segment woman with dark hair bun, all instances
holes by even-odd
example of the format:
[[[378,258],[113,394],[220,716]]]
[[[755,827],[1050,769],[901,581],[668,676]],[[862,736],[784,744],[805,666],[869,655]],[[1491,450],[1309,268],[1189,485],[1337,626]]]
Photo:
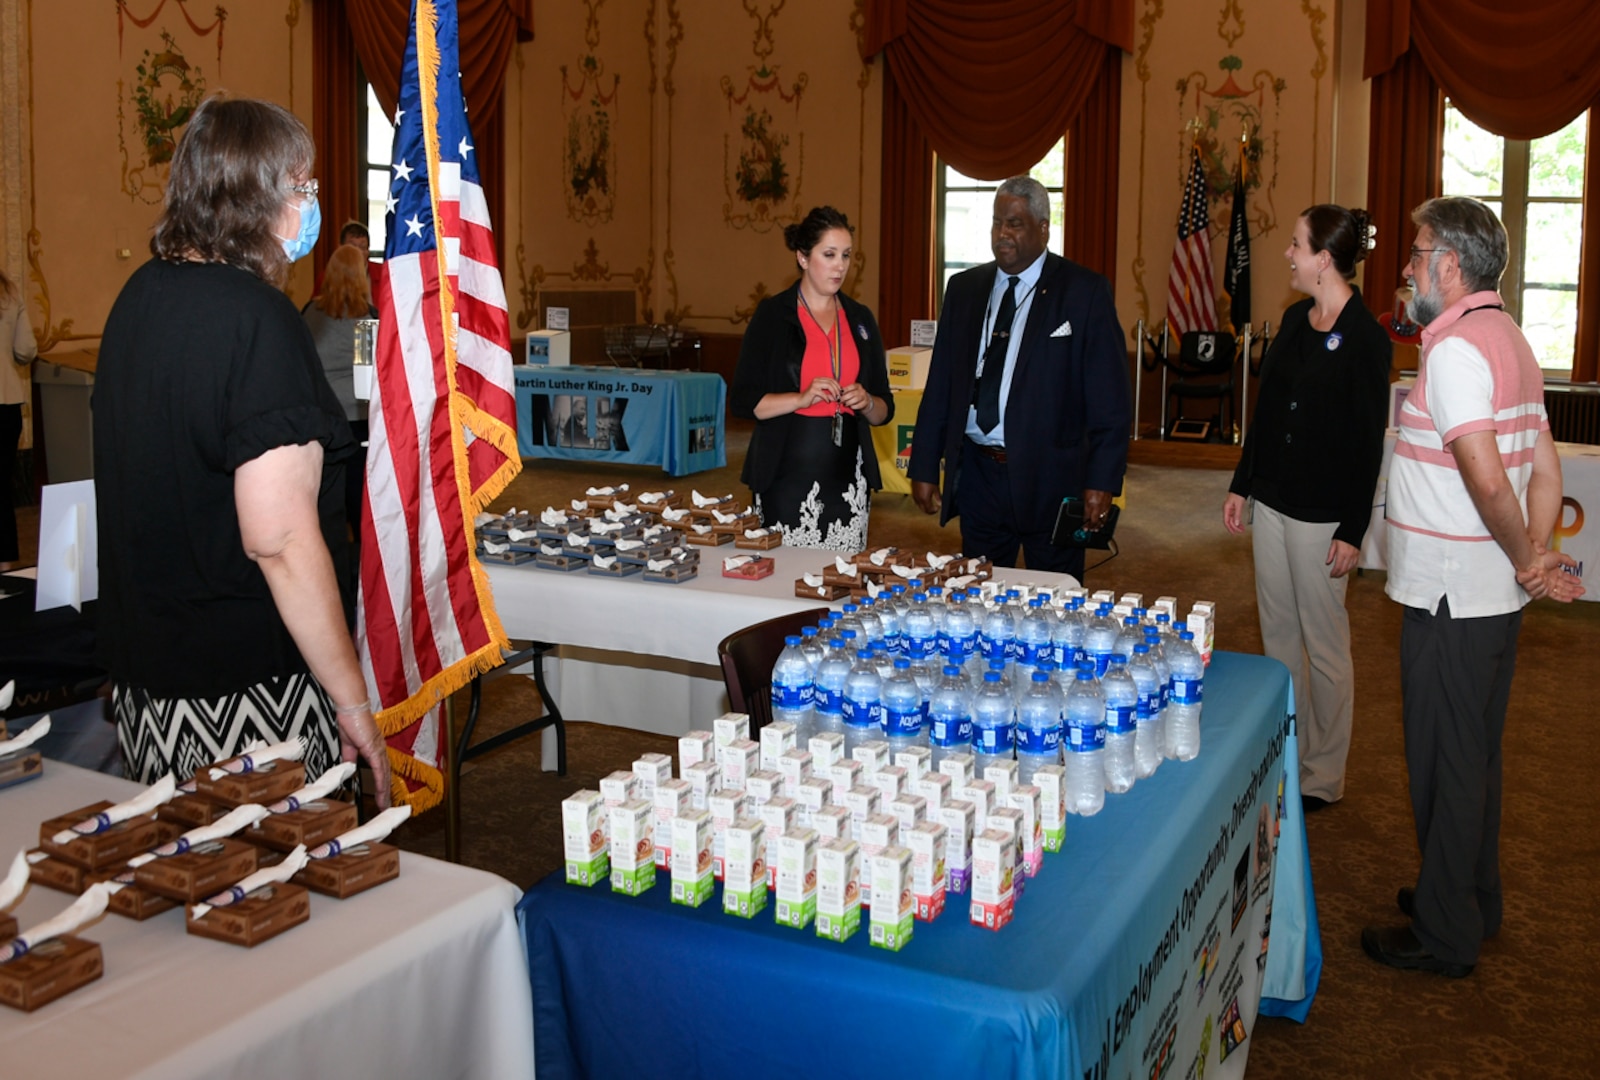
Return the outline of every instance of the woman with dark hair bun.
[[[852,228],[843,212],[822,205],[784,230],[786,245],[794,254],[801,275],[793,286],[760,302],[746,331],[729,400],[732,414],[757,420],[741,478],[751,489],[764,525],[782,528],[786,545],[855,552],[866,548],[871,489],[882,488],[869,428],[886,423],[894,415],[882,339],[872,312],[840,291],[853,254]]]
[[[112,683],[112,705],[128,777],[149,784],[172,772],[181,783],[209,762],[236,755],[250,742],[302,739],[308,776],[359,757],[372,768],[378,806],[390,800],[389,765],[350,634],[354,596],[343,502],[345,459],[356,450],[345,412],[331,388],[307,325],[280,288],[291,264],[311,252],[320,226],[312,139],[292,113],[270,102],[211,97],[196,109],[177,146],[149,260],[132,274],[108,315],[96,378],[93,433],[100,564],[99,647]]]
[[[1294,682],[1302,799],[1306,811],[1320,809],[1341,799],[1353,720],[1354,676],[1345,599],[1349,571],[1354,568],[1369,521],[1383,447],[1392,345],[1351,281],[1371,246],[1367,212],[1326,204],[1310,207],[1298,218],[1287,251],[1291,287],[1309,297],[1289,307],[1263,364],[1257,410],[1223,508],[1227,530],[1242,534],[1248,516],[1252,525],[1259,617],[1266,654],[1288,666]]]

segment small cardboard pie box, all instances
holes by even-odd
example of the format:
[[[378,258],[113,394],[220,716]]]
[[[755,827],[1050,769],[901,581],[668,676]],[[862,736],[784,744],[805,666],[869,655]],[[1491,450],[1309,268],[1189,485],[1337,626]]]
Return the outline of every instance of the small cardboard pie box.
[[[735,547],[740,549],[753,550],[769,550],[781,546],[783,542],[783,533],[777,528],[765,535],[756,537],[748,537],[741,531],[735,538]]]
[[[0,755],[0,789],[37,778],[43,774],[42,764],[43,760],[41,751],[36,749],[19,751],[8,755]]]
[[[181,902],[199,902],[231,886],[258,869],[258,850],[252,845],[232,837],[202,842],[184,853],[154,860],[136,868],[135,883],[142,888]]]
[[[18,925],[14,917],[0,912],[0,945],[16,936],[18,929]]]
[[[185,830],[211,824],[228,814],[230,808],[194,793],[178,795],[157,809],[158,819],[183,825]]]
[[[296,810],[270,815],[242,831],[240,837],[252,843],[287,852],[302,844],[311,849],[357,827],[359,823],[357,809],[353,803],[324,798],[308,802]]]
[[[384,843],[373,842],[357,845],[329,858],[308,861],[303,869],[290,880],[318,893],[344,899],[398,877],[400,860],[400,850]]]
[[[193,908],[185,908],[186,927],[189,934],[252,948],[309,919],[310,900],[306,888],[297,884],[281,882],[262,886],[231,905],[213,908],[200,919],[193,918]]]
[[[212,767],[225,767],[233,758],[210,767],[202,767],[196,775],[197,794],[232,809],[252,802],[267,805],[279,801],[305,785],[305,770],[302,762],[281,760],[266,762],[250,772],[226,775],[216,780],[209,779]]]
[[[75,895],[81,895],[86,886],[85,877],[88,872],[82,867],[62,859],[47,857],[34,863],[30,858],[30,882]],[[29,855],[37,854],[41,849],[34,849]]]
[[[108,801],[101,801],[43,822],[40,827],[40,849],[52,856],[91,870],[126,864],[129,859],[157,845],[160,841],[160,830],[154,813],[129,819],[91,836],[79,836],[64,844],[57,844],[52,839],[57,833],[70,828],[115,805]]]
[[[44,942],[24,955],[0,965],[0,1003],[29,1013],[99,978],[104,972],[102,950],[98,943],[71,936],[65,936]]]
[[[120,889],[110,894],[108,901],[108,910],[136,921],[142,921],[178,906],[178,902],[142,888],[133,881],[135,872],[124,867],[109,870],[88,872],[84,880],[85,888],[98,882],[112,880],[124,874],[130,880]]]

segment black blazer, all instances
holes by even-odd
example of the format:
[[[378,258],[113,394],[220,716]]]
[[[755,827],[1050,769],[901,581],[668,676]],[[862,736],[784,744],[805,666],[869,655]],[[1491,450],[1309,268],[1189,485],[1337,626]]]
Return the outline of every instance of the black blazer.
[[[1120,494],[1126,464],[1132,412],[1127,353],[1108,282],[1100,274],[1048,252],[1029,310],[1005,408],[1004,425],[1011,492],[1020,531],[1048,531],[1054,525],[1061,500],[1089,488]],[[959,514],[959,470],[968,410],[973,398],[982,322],[998,269],[993,262],[957,274],[947,286],[927,383],[913,439],[908,474],[912,480],[938,483],[941,460],[945,468],[941,525]]]
[[[798,313],[798,278],[792,286],[760,302],[746,331],[729,398],[729,410],[734,416],[751,419],[758,402],[768,393],[798,393],[806,338]],[[841,292],[837,296],[842,305],[848,331],[854,335],[860,362],[859,382],[870,393],[886,402],[885,424],[894,416],[894,399],[888,383],[885,350],[876,320],[869,309]],[[754,493],[767,490],[774,484],[794,417],[792,413],[758,421],[747,452],[741,479]],[[865,478],[872,489],[881,489],[882,485],[868,422],[857,412]]]
[[[1318,350],[1317,362],[1295,364],[1312,333],[1308,317],[1313,303],[1310,297],[1289,307],[1263,363],[1258,401],[1229,492],[1256,498],[1289,517],[1305,522],[1339,522],[1333,537],[1359,548],[1370,520],[1377,477],[1380,470],[1387,419],[1392,342],[1355,290],[1332,327],[1343,339],[1338,350]]]

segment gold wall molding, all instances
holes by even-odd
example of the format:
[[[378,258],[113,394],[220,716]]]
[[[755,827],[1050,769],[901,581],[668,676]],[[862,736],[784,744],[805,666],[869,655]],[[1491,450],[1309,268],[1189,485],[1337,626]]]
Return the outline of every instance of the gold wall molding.
[[[1309,72],[1313,89],[1311,174],[1313,182],[1313,199],[1317,198],[1316,185],[1319,172],[1318,163],[1320,144],[1321,92],[1322,82],[1329,65],[1327,46],[1323,38],[1323,29],[1327,14],[1309,0],[1301,0],[1301,10],[1308,20],[1310,36],[1315,52],[1315,58]]]
[[[765,233],[780,225],[801,219],[800,203],[805,161],[805,134],[800,125],[800,110],[810,75],[802,71],[786,88],[780,66],[770,61],[776,46],[773,22],[785,5],[785,0],[776,0],[764,8],[750,0],[742,0],[745,12],[757,21],[751,49],[758,63],[747,67],[743,82],[727,74],[719,81],[731,125],[724,133],[724,221],[730,228]],[[795,163],[791,173],[790,145]]]
[[[199,60],[191,62],[165,22],[158,30],[160,45],[144,49],[130,80],[123,69],[128,21],[141,31],[151,28],[170,0],[159,0],[147,16],[138,16],[128,7],[128,0],[117,0],[118,31],[117,128],[121,167],[121,189],[130,199],[154,205],[161,201],[178,132],[210,89]],[[216,41],[216,78],[221,81],[227,9],[216,5],[214,21],[202,27],[188,12],[185,0],[172,0],[198,43],[214,34]],[[293,23],[290,27],[290,84],[292,93]],[[290,10],[296,21],[299,13]]]
[[[1230,50],[1234,48],[1235,42],[1245,34],[1244,14],[1240,6],[1240,0],[1224,0],[1219,16],[1217,32]]]
[[[288,54],[288,102],[287,107],[292,113],[294,110],[295,84],[294,48],[295,34],[300,18],[301,0],[289,0],[284,22],[287,28]]]
[[[1139,83],[1139,127],[1136,196],[1136,228],[1134,256],[1130,266],[1135,291],[1139,297],[1135,308],[1148,326],[1151,314],[1150,299],[1145,284],[1146,261],[1144,255],[1144,204],[1146,184],[1146,158],[1149,85],[1152,77],[1149,54],[1155,39],[1156,26],[1165,14],[1163,0],[1145,0],[1144,9],[1138,20],[1139,36],[1135,52],[1135,76]]]

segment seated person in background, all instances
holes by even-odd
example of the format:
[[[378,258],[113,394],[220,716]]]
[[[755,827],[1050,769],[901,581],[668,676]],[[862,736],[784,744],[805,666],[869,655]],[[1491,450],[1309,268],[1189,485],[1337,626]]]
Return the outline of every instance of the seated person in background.
[[[359,249],[365,257],[370,257],[370,234],[366,226],[360,222],[351,219],[342,228],[339,235],[339,246],[352,245]]]

